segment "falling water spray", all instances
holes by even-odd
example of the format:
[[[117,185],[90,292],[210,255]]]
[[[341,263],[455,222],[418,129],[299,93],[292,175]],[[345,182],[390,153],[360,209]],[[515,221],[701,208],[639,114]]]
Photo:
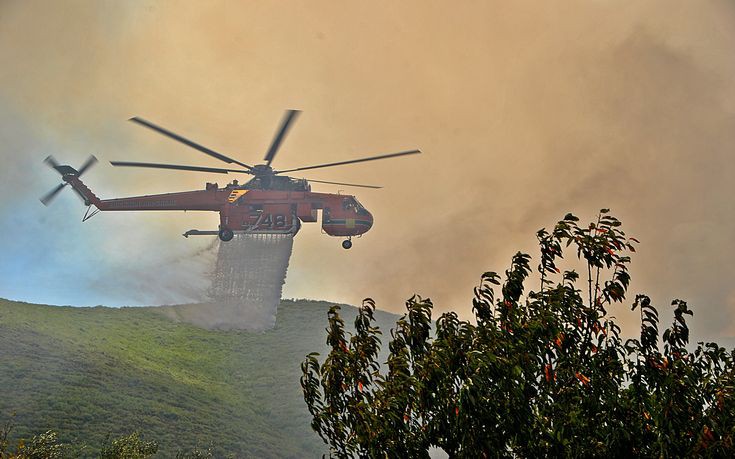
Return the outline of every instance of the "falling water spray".
[[[232,241],[214,243],[219,244],[216,261],[211,272],[211,284],[208,290],[208,302],[201,304],[194,304],[163,307],[158,310],[175,320],[185,322],[209,329],[230,330],[268,330],[275,326],[276,317],[293,245],[293,234],[236,234]]]
[[[212,314],[220,320],[212,324],[212,328],[262,330],[274,328],[277,310],[281,295],[293,246],[293,234],[238,234],[231,241],[220,244],[209,295],[212,302]]]

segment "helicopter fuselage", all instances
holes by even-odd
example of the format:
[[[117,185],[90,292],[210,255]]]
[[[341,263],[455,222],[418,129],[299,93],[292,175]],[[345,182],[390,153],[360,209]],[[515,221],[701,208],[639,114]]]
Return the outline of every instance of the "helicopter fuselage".
[[[360,236],[373,226],[373,215],[351,195],[312,192],[308,183],[298,184],[282,189],[253,189],[251,183],[243,185],[233,183],[221,188],[215,183],[208,183],[204,190],[189,191],[108,199],[99,199],[74,173],[63,177],[85,200],[88,205],[92,205],[101,211],[211,211],[220,213],[219,231],[191,231],[184,234],[219,234],[221,239],[230,240],[233,233],[265,234],[282,233],[297,233],[302,223],[318,222],[318,211],[322,211],[322,230],[330,236],[347,237]]]

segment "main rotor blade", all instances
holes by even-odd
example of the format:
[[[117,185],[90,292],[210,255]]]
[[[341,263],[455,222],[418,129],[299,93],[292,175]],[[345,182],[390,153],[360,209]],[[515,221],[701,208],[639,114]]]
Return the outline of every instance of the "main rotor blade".
[[[271,144],[267,153],[264,158],[267,166],[270,166],[282,142],[287,134],[290,127],[300,113],[300,110],[287,110],[279,128]]]
[[[252,167],[208,148],[198,144],[175,133],[139,117],[133,117],[128,120],[131,121],[155,131],[159,133],[182,143],[188,146],[206,154],[229,164],[234,163],[250,170]]]
[[[92,155],[91,155],[83,165],[79,168],[78,172],[78,176],[80,176],[88,169],[98,161],[96,157]]]
[[[308,166],[285,170],[280,170],[276,172],[277,174],[298,171],[312,169],[329,167],[370,161],[384,159],[421,153],[421,150],[412,150],[389,154],[358,159],[344,161],[324,164]]]
[[[252,174],[249,170],[241,170],[193,166],[166,164],[149,163],[131,162],[111,161],[110,164],[120,167],[133,167],[154,168],[179,170],[192,171],[205,172],[227,174],[228,172],[232,172]]]
[[[59,185],[53,189],[48,193],[40,198],[40,201],[46,206],[50,205],[49,204],[55,197],[67,184],[66,182]]]
[[[354,187],[358,187],[375,189],[379,189],[384,188],[381,186],[377,186],[360,184],[344,183],[340,182],[324,181],[308,179],[305,179],[309,182],[310,182],[339,185]]]

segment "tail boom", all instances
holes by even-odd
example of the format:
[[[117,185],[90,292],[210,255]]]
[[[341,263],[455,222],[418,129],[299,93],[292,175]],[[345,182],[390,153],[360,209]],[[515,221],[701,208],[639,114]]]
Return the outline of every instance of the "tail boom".
[[[69,174],[63,176],[63,180],[71,185],[75,192],[77,192],[84,200],[86,205],[93,205],[101,210],[100,205],[102,202],[79,178],[77,175]]]
[[[96,206],[102,211],[144,211],[148,210],[171,211],[219,211],[226,202],[219,198],[214,192],[198,191],[158,194],[101,200]]]
[[[189,191],[183,192],[158,194],[109,199],[101,199],[75,175],[68,175],[63,178],[85,200],[85,204],[94,206],[101,211],[144,211],[148,210],[171,211],[219,211],[226,202],[227,193],[218,193],[214,190]]]

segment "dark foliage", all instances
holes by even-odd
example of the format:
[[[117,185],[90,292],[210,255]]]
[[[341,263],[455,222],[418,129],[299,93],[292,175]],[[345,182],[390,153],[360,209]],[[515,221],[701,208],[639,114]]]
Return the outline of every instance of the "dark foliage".
[[[407,311],[391,332],[386,372],[378,363],[379,332],[373,321],[374,302],[366,299],[356,319],[354,334],[347,334],[337,306],[328,315],[327,342],[331,350],[321,364],[316,353],[309,354],[302,365],[304,398],[313,418],[312,426],[337,457],[428,457],[429,447],[440,447],[452,457],[586,457],[611,455],[647,457],[732,456],[735,433],[735,351],[727,351],[714,343],[701,343],[691,352],[686,317],[693,314],[685,301],[673,300],[674,323],[660,335],[658,312],[646,295],[637,295],[631,308],[640,312],[640,338],[624,340],[609,310],[624,300],[630,281],[628,268],[636,240],[625,235],[618,220],[603,209],[595,222],[580,227],[577,218],[569,213],[550,232],[542,228],[537,234],[541,252],[538,291],[528,291],[532,257],[516,253],[503,281],[496,273],[486,272],[474,294],[475,323],[460,320],[455,313],[445,313],[432,324],[432,301],[415,296],[407,302]],[[578,272],[558,268],[565,250],[574,253],[586,278],[580,289]]]

